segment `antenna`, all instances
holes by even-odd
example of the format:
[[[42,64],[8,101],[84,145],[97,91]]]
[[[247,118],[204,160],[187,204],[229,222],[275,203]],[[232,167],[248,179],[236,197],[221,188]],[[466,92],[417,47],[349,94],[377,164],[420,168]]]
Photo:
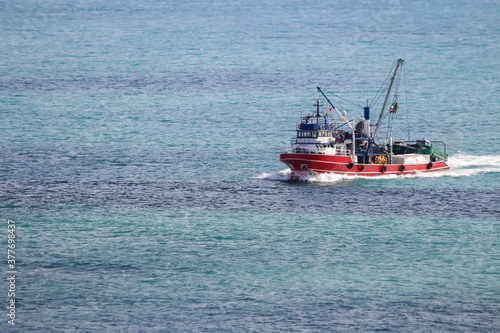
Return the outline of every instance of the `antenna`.
[[[323,106],[323,104],[320,104],[320,100],[318,99],[316,99],[316,104],[314,104],[312,105],[317,107],[317,110],[316,117],[320,117],[319,110],[320,106]]]

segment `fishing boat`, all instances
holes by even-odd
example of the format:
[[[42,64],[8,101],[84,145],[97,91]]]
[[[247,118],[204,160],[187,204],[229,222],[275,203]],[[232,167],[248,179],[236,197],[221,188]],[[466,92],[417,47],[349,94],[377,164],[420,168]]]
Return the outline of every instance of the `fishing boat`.
[[[398,59],[386,80],[388,85],[380,114],[375,124],[370,124],[370,105],[364,107],[363,116],[347,118],[345,111],[340,112],[319,86],[317,90],[330,106],[327,111],[320,110],[321,105],[319,98],[315,104],[315,112],[302,118],[296,129],[296,137],[292,138],[291,146],[281,150],[280,161],[288,166],[291,170],[291,179],[299,179],[303,176],[318,173],[329,173],[345,175],[370,176],[405,175],[421,172],[432,172],[445,170],[450,168],[447,162],[446,144],[442,141],[432,141],[425,139],[421,139],[413,141],[393,140],[390,133],[391,123],[398,110],[397,93],[397,87],[394,91],[392,102],[388,109],[389,114],[388,136],[382,137],[378,135],[382,122],[385,118],[387,106],[394,86],[399,84],[399,79],[404,60]]]

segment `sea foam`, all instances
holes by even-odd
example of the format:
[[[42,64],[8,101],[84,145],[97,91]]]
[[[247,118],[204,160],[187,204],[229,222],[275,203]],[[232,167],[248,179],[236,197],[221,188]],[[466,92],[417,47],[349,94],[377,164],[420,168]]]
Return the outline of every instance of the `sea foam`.
[[[371,177],[347,175],[341,175],[330,173],[316,174],[312,174],[301,176],[299,180],[310,182],[335,183],[341,181],[357,179],[384,179],[413,178],[428,178],[451,177],[465,177],[483,174],[493,172],[500,172],[500,156],[494,155],[478,156],[463,154],[460,153],[449,157],[447,162],[452,169],[433,172],[417,172],[413,174],[401,175],[384,175]],[[291,179],[291,169],[287,169],[272,173],[264,173],[254,178],[268,180],[277,180],[282,181]]]

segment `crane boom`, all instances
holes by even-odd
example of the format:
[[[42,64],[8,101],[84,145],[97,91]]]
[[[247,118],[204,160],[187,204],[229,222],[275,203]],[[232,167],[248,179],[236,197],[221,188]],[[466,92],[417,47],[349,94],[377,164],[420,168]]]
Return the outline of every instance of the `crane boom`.
[[[399,68],[404,62],[405,61],[401,58],[397,60],[397,63],[395,68],[394,73],[391,79],[387,94],[384,101],[380,115],[373,134],[373,138],[377,138],[376,137],[378,133],[379,129],[384,113],[390,94],[392,88]]]
[[[347,120],[333,104],[330,100],[324,93],[320,87],[318,85],[317,89],[324,97],[327,101],[332,107],[339,115],[343,120],[347,122]],[[349,124],[350,128],[351,127],[353,126]]]

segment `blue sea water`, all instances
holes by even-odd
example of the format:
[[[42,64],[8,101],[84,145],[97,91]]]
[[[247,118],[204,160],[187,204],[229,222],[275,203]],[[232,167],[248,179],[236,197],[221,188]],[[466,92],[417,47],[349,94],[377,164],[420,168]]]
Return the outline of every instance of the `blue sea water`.
[[[497,1],[287,1],[283,0],[247,1],[52,1],[0,1],[0,205],[2,261],[0,331],[30,332],[344,332],[355,331],[422,332],[494,332],[500,330],[500,150],[498,111],[500,106],[500,5]],[[367,99],[373,98],[397,58],[405,58],[405,95],[402,91],[394,136],[417,138],[446,141],[452,169],[443,173],[372,179],[324,175],[290,183],[287,168],[278,161],[280,148],[288,145],[299,116],[312,110],[318,85],[349,115],[360,115]],[[16,221],[16,326],[7,323],[7,218]]]

